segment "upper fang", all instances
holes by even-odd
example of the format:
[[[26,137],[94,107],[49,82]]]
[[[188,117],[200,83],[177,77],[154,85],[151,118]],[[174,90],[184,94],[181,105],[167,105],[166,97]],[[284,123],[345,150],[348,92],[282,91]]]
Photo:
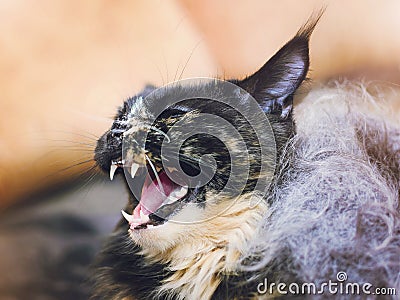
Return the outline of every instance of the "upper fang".
[[[137,171],[139,168],[140,167],[139,164],[135,163],[133,163],[130,170],[131,176],[133,179],[135,175],[136,175]]]
[[[118,166],[119,165],[115,164],[112,163],[110,167],[110,179],[113,180],[114,176],[115,173],[118,167]]]

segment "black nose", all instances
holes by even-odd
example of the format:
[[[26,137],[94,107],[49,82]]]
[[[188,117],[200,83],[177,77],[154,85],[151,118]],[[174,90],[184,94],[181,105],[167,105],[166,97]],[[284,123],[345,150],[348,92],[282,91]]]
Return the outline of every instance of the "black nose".
[[[111,133],[107,132],[100,137],[97,143],[95,150],[94,158],[98,166],[105,172],[109,172],[111,163],[111,160],[120,158],[122,154],[122,143],[118,137]]]

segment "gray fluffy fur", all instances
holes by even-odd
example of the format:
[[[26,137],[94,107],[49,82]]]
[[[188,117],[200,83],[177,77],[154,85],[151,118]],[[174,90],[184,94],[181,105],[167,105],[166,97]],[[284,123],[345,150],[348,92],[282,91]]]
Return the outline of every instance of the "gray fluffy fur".
[[[400,223],[399,196],[400,132],[398,123],[389,121],[388,98],[400,98],[391,87],[372,88],[365,84],[335,83],[327,87],[316,88],[306,96],[294,110],[297,133],[288,145],[282,158],[282,168],[271,196],[271,206],[248,256],[243,259],[244,268],[260,275],[256,280],[261,280],[265,277],[276,282],[309,282],[318,284],[331,280],[335,282],[337,272],[344,271],[348,276],[347,282],[363,283],[368,282],[375,287],[391,287],[397,289],[397,298],[400,292]],[[348,295],[334,297],[348,299]],[[329,295],[325,294],[319,297],[325,299]]]

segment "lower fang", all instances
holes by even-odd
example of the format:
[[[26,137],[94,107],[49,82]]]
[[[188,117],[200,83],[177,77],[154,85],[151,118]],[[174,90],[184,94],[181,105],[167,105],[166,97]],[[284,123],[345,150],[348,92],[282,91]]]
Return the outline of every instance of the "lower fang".
[[[136,219],[131,215],[127,213],[123,210],[121,210],[121,212],[123,216],[128,222],[129,224],[134,223],[140,222],[140,219]]]

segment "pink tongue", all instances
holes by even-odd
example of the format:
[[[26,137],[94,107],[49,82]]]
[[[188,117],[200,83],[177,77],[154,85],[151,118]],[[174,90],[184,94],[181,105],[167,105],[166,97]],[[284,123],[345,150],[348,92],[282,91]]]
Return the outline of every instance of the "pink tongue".
[[[163,203],[171,193],[175,189],[180,186],[170,180],[168,176],[165,172],[159,173],[160,182],[162,186],[162,189],[159,185],[158,181],[155,179],[149,184],[145,183],[142,191],[141,198],[140,202],[143,213],[147,215],[156,211]],[[164,190],[165,194],[162,191]]]

